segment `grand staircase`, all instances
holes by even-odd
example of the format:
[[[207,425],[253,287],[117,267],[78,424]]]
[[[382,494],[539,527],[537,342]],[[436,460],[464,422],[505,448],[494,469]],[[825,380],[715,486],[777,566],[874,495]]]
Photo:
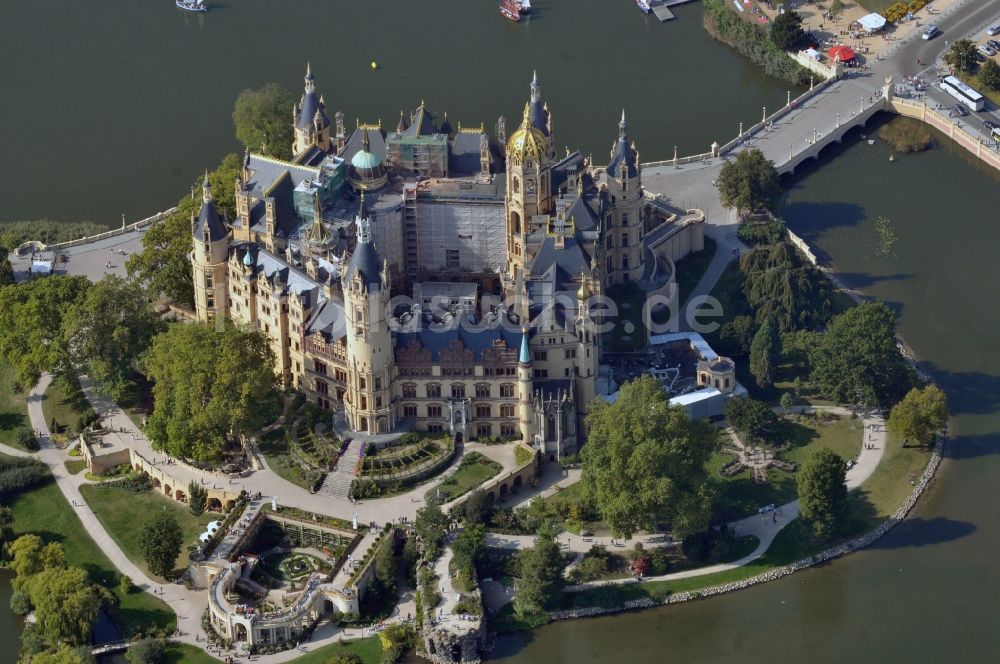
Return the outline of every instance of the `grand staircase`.
[[[327,473],[316,493],[322,495],[337,499],[348,499],[351,483],[355,479],[354,470],[361,453],[362,441],[358,440],[352,440],[337,463],[336,470]]]

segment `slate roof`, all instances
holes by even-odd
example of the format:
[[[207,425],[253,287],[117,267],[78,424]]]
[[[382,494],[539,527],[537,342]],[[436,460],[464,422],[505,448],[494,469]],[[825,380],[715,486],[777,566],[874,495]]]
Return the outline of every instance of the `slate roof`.
[[[431,350],[432,361],[436,362],[440,360],[441,351],[447,349],[453,340],[461,340],[465,347],[472,350],[476,361],[482,361],[484,349],[493,347],[493,342],[499,339],[503,339],[509,349],[517,349],[520,345],[522,335],[520,331],[506,329],[502,324],[491,328],[470,330],[460,325],[456,328],[447,330],[427,329],[416,332],[396,333],[395,338],[395,344],[397,348],[402,348],[407,346],[414,340],[418,341],[422,348]]]
[[[451,142],[449,160],[448,158],[449,177],[471,176],[479,173],[481,167],[480,162],[480,152],[481,134],[477,132],[460,131]]]
[[[343,149],[338,156],[350,162],[354,155],[363,149],[364,137],[366,130],[362,126],[354,130],[348,138]],[[383,134],[380,130],[372,130],[367,130],[369,143],[369,148],[371,152],[378,156],[383,164],[386,159],[386,149],[385,138]]]
[[[220,217],[213,200],[209,199],[203,203],[196,221],[194,231],[194,235],[197,239],[202,240],[215,241],[225,239],[227,235],[227,230],[224,223]]]
[[[611,158],[607,167],[607,173],[612,177],[619,178],[624,167],[627,177],[632,178],[638,176],[637,156],[635,151],[629,142],[624,111],[619,126],[619,137],[612,147]]]

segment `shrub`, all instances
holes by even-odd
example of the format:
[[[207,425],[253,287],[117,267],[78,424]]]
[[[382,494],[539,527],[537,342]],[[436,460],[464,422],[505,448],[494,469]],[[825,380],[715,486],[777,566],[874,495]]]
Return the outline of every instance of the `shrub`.
[[[10,598],[9,605],[12,612],[16,615],[21,616],[25,615],[33,609],[30,599],[26,593],[18,591],[12,593]]]
[[[6,502],[10,498],[24,490],[37,486],[52,479],[52,475],[45,464],[38,460],[27,458],[0,458],[0,502]]]
[[[705,11],[703,18],[704,26],[712,37],[736,49],[739,53],[759,66],[766,75],[798,85],[803,85],[809,82],[810,75],[806,69],[799,65],[783,50],[770,39],[767,34],[753,24],[735,15],[723,0],[704,0]]]
[[[39,444],[33,432],[29,430],[23,430],[18,433],[16,441],[17,446],[24,450],[32,452],[39,450]]]
[[[164,641],[157,639],[143,639],[131,645],[126,653],[125,657],[129,664],[161,664],[165,658],[165,645]]]
[[[764,221],[750,221],[742,223],[739,227],[737,233],[740,240],[749,245],[768,244],[775,244],[783,239],[785,231],[785,226],[783,221],[779,219],[771,219]]]

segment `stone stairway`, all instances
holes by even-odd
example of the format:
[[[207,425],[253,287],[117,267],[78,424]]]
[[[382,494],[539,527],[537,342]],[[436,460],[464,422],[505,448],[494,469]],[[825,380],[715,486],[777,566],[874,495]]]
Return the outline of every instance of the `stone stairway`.
[[[338,462],[336,470],[326,474],[323,482],[315,493],[337,499],[348,499],[351,483],[355,479],[354,470],[361,452],[362,440],[352,440]]]

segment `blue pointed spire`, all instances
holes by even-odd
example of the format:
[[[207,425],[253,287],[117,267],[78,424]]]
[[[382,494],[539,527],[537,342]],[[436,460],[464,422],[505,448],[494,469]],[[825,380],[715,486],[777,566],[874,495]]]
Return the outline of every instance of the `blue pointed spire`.
[[[520,352],[519,362],[523,364],[529,364],[531,361],[528,339],[528,332],[527,328],[522,328],[522,336]]]

